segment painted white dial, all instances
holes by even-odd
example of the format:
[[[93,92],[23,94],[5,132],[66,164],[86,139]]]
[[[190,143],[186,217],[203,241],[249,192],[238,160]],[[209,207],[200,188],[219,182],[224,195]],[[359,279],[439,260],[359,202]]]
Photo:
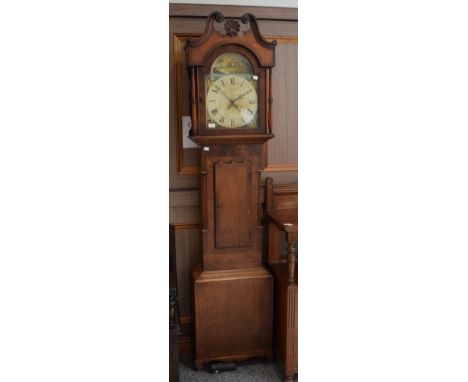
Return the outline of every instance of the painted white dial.
[[[226,128],[238,128],[248,124],[252,121],[256,114],[258,106],[257,99],[257,93],[251,82],[242,76],[230,74],[223,76],[212,83],[207,92],[206,101],[206,106],[209,116],[219,125]]]

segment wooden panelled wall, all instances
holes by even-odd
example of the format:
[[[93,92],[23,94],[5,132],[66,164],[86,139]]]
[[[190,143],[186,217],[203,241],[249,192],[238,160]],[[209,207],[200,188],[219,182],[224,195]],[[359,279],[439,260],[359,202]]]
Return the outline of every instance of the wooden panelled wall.
[[[200,261],[199,218],[198,205],[199,201],[198,186],[198,149],[182,149],[182,116],[189,116],[189,89],[188,74],[185,66],[184,45],[187,38],[196,37],[203,33],[207,17],[213,10],[219,10],[227,17],[239,17],[243,14],[249,12],[257,16],[261,32],[269,39],[275,39],[279,42],[276,51],[276,65],[273,71],[273,132],[276,137],[268,142],[269,163],[262,179],[268,176],[274,178],[275,183],[296,183],[298,166],[297,153],[297,9],[281,8],[175,4],[170,4],[169,42],[170,72],[169,148],[170,162],[170,223],[175,225],[180,314],[183,334],[181,338],[181,351],[184,351],[184,345],[190,343],[192,315],[191,280],[191,268]]]

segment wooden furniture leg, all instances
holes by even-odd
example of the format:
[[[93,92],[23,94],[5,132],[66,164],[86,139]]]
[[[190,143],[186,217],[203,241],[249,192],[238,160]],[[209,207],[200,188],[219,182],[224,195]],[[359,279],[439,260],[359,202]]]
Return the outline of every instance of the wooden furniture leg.
[[[288,268],[288,280],[289,284],[287,290],[287,311],[289,312],[287,320],[287,335],[286,344],[287,352],[285,368],[285,377],[284,381],[292,381],[297,370],[298,326],[298,288],[296,282],[295,272],[296,260],[296,254],[297,232],[286,232],[286,238],[288,245],[288,252],[287,256]]]
[[[286,239],[288,244],[287,257],[288,266],[289,272],[289,284],[291,284],[295,282],[295,277],[296,253],[297,232],[286,232]]]

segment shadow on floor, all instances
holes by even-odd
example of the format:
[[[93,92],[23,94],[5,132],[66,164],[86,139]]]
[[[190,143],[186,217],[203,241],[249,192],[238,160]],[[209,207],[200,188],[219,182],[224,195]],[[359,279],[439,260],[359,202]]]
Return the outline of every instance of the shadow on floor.
[[[212,374],[205,371],[195,371],[193,361],[189,358],[182,358],[179,363],[179,370],[180,382],[203,382],[207,381],[212,382],[282,382],[279,366],[277,363],[267,361],[263,359],[253,359],[241,362],[238,363],[235,371],[225,372],[218,374]]]

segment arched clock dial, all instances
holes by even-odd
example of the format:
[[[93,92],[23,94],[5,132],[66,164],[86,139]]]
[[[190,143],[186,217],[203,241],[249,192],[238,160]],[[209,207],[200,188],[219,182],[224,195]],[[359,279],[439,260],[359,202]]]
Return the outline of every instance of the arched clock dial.
[[[228,74],[220,77],[211,83],[207,89],[206,96],[206,106],[208,117],[221,127],[226,128],[232,128],[249,127],[254,124],[257,113],[258,105],[258,95],[253,81],[251,80],[252,76],[245,76],[234,74]]]

